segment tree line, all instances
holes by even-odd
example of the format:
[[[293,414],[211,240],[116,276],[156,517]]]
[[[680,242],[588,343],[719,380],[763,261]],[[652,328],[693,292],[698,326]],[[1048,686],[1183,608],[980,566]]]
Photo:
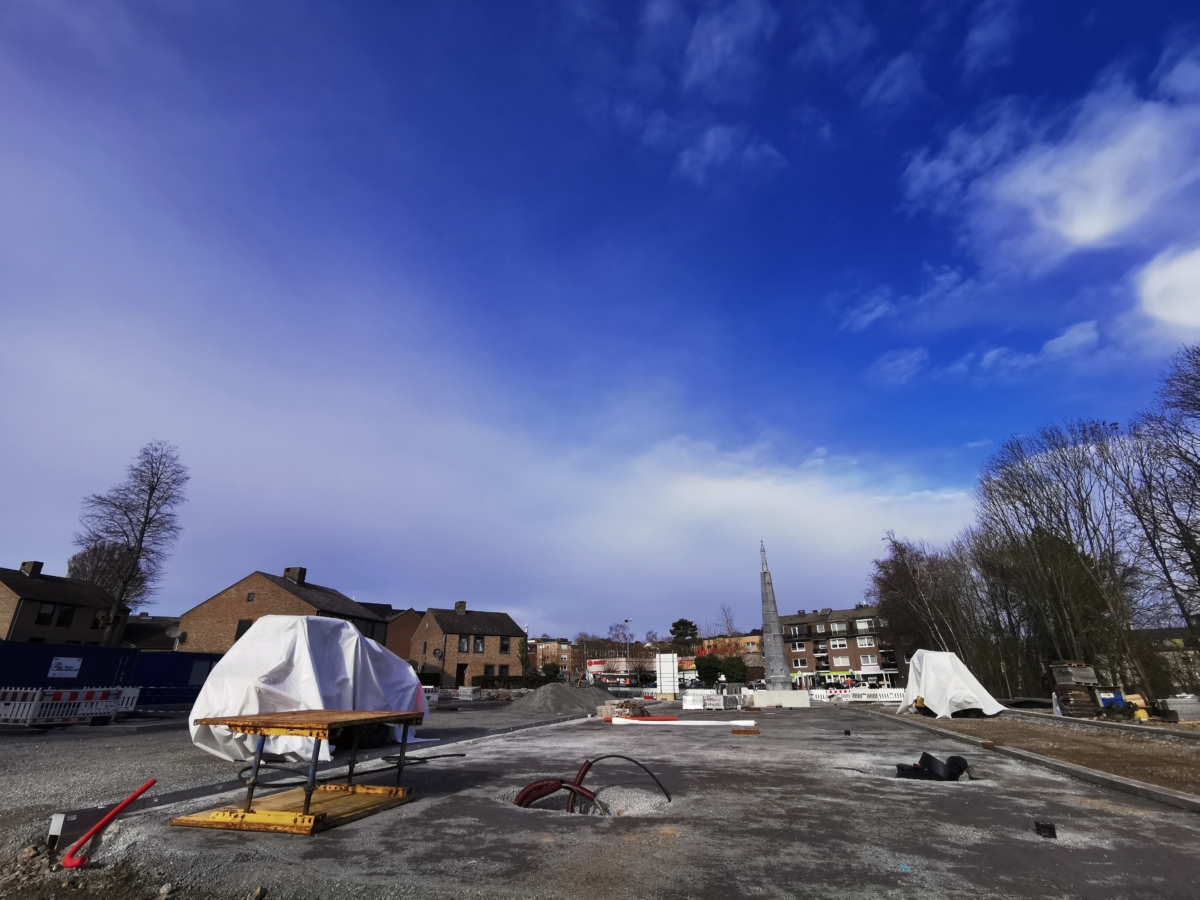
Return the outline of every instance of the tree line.
[[[991,692],[1007,697],[1045,695],[1052,685],[1048,663],[1053,659],[1081,660],[1095,666],[1100,679],[1158,696],[1171,692],[1172,680],[1197,687],[1196,667],[1172,671],[1167,655],[1155,651],[1145,629],[1183,626],[1189,648],[1200,647],[1200,344],[1183,348],[1169,363],[1150,407],[1126,424],[1081,419],[1042,427],[1035,434],[1011,437],[983,466],[975,492],[975,522],[943,548],[886,535],[886,556],[876,561],[867,594],[877,604],[896,645],[956,652]]]

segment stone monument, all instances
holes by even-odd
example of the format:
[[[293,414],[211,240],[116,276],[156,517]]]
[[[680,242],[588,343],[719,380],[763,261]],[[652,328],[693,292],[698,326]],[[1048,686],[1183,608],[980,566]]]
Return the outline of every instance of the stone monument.
[[[768,691],[789,691],[792,687],[786,664],[783,642],[783,638],[773,586],[765,552],[765,545],[760,542],[760,549],[762,565],[761,578],[762,611],[763,623],[763,648],[767,687]]]

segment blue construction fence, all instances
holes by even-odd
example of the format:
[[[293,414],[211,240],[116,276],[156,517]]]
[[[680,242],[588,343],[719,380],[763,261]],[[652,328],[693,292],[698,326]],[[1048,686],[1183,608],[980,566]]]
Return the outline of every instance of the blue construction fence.
[[[117,647],[98,647],[0,641],[0,687],[31,688],[110,687],[137,686],[142,688],[137,705],[188,704],[195,700],[207,676],[222,654],[145,650]]]

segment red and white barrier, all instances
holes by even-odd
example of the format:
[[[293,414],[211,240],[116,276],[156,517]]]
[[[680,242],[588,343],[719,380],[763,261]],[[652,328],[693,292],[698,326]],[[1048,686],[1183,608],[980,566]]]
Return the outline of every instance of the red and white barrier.
[[[140,688],[112,688],[49,689],[27,688],[0,688],[0,724],[32,726],[89,723],[95,717],[111,717],[134,709],[140,692]]]

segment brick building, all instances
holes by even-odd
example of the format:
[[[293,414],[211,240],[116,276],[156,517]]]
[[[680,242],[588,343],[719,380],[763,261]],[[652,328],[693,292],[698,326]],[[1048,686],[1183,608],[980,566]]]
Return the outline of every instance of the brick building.
[[[395,655],[407,661],[416,669],[416,664],[411,655],[412,638],[424,615],[424,611],[411,608],[398,611],[387,604],[365,603],[359,604],[384,619],[386,623],[386,637],[380,642]]]
[[[443,686],[470,686],[472,677],[492,675],[521,675],[519,643],[526,635],[507,613],[468,611],[465,602],[457,602],[453,609],[427,609],[413,635],[409,659],[415,662],[419,674],[438,673]]]
[[[552,638],[545,635],[536,639],[529,639],[529,660],[539,674],[545,664],[557,664],[561,670],[569,675],[577,673],[583,664],[570,640],[566,638]]]
[[[266,615],[327,616],[352,622],[366,637],[386,643],[387,619],[336,590],[307,582],[305,567],[286,568],[282,577],[257,571],[181,615],[179,651],[224,653],[248,630],[255,620]]]
[[[861,605],[851,610],[833,610],[829,608],[780,618],[788,667],[793,681],[803,688],[817,688],[847,682],[893,686],[898,680],[895,654],[891,646],[883,641],[877,607]]]
[[[22,562],[18,570],[0,568],[0,634],[8,641],[75,645],[98,646],[103,636],[113,599],[102,589],[90,582],[43,574],[43,563],[38,561]],[[115,622],[114,644],[121,641],[129,613],[128,608],[123,607]]]

